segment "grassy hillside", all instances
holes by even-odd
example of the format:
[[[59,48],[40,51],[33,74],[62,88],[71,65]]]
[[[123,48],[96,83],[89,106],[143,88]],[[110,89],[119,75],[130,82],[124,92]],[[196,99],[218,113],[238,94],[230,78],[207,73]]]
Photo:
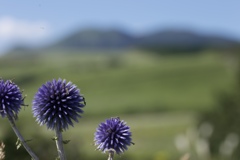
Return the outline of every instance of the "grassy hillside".
[[[215,54],[205,54],[187,57],[152,57],[144,54],[133,52],[111,55],[93,54],[89,55],[85,54],[50,54],[15,57],[8,58],[2,57],[0,60],[0,74],[3,79],[13,79],[23,89],[28,96],[26,100],[29,105],[33,95],[43,83],[54,78],[63,78],[69,80],[78,85],[85,96],[90,107],[86,108],[87,114],[106,114],[110,115],[114,113],[143,112],[149,112],[156,111],[181,109],[201,110],[213,105],[214,101],[214,94],[220,90],[226,89],[231,82],[232,78],[231,70],[227,68],[224,59]]]
[[[106,118],[113,116],[119,116],[127,121],[132,128],[133,136],[133,140],[136,144],[120,159],[155,159],[162,155],[171,159],[178,156],[174,143],[175,136],[186,131],[186,129],[195,125],[196,116],[199,111],[204,111],[209,109],[215,105],[215,97],[219,91],[228,90],[232,87],[234,80],[233,70],[228,66],[225,59],[216,53],[204,53],[192,56],[162,57],[136,51],[125,51],[122,53],[109,54],[91,53],[48,53],[32,55],[11,55],[0,57],[0,76],[4,79],[12,79],[17,83],[27,96],[25,103],[30,105],[20,115],[18,124],[26,137],[33,137],[38,138],[30,143],[38,148],[39,153],[43,148],[39,147],[44,141],[37,145],[37,141],[44,133],[43,139],[49,139],[54,133],[45,129],[47,127],[40,127],[35,123],[31,113],[31,101],[38,88],[45,82],[54,78],[62,78],[71,81],[80,88],[86,99],[87,105],[84,109],[85,113],[82,120],[64,136],[73,140],[66,148],[68,149],[75,145],[78,149],[76,152],[72,150],[68,153],[71,159],[79,154],[84,154],[86,159],[95,158],[100,155],[103,159],[107,158],[94,150],[93,141],[93,134],[98,124]],[[6,121],[0,121],[1,128],[0,139],[5,140],[10,129]]]

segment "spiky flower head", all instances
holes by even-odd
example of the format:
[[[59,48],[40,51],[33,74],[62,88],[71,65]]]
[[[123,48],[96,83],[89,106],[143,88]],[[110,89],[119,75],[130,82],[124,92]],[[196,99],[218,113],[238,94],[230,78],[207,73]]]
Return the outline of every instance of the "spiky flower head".
[[[126,125],[126,122],[125,122],[119,118],[118,117],[116,118],[112,118],[108,119],[104,122],[99,124],[99,125],[95,133],[95,139],[94,137],[95,144],[99,150],[103,151],[104,153],[107,151],[113,151],[117,153],[118,154],[122,153],[126,150],[127,150],[129,145],[133,144],[132,141],[131,135],[132,137],[132,135],[130,131],[130,127]]]
[[[85,105],[85,101],[84,97],[80,94],[80,90],[78,89],[76,85],[75,85],[70,82],[67,83],[65,79],[63,80],[59,78],[58,80],[53,79],[52,81],[49,81],[44,84],[40,87],[38,91],[35,95],[33,102],[33,106],[32,108],[34,117],[36,117],[36,119],[40,125],[46,124],[48,129],[52,129],[53,130],[57,129],[60,130],[64,130],[68,129],[68,125],[74,126],[73,125],[73,120],[77,122],[78,122],[78,118],[81,118],[80,114],[84,112],[83,111],[82,109]]]
[[[5,81],[1,79],[0,80],[0,113],[3,118],[6,116],[12,119],[12,120],[16,120],[17,119],[17,115],[21,108],[21,105],[25,104],[23,102],[23,100],[22,93],[17,85],[10,80]]]

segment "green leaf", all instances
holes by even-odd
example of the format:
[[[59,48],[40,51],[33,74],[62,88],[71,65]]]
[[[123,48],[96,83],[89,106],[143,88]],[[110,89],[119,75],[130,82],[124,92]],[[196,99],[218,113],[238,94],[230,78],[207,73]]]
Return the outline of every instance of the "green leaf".
[[[26,143],[32,141],[32,139],[27,139],[29,140],[25,140]]]
[[[17,151],[21,146],[22,144],[20,142],[17,146]]]
[[[20,139],[18,138],[16,142],[16,145],[17,151],[21,146],[22,145]]]
[[[65,144],[67,144],[72,140],[63,140],[62,142]]]
[[[58,136],[57,138],[56,136],[51,139],[55,141],[58,140]]]

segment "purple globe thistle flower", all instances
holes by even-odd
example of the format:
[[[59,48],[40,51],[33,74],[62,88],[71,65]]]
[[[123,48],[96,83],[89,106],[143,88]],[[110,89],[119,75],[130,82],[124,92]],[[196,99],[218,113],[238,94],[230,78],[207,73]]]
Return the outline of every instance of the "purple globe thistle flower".
[[[8,80],[4,82],[4,80],[0,79],[0,113],[3,118],[6,116],[12,120],[16,120],[17,119],[17,115],[21,108],[21,105],[24,105],[23,100],[24,102],[23,96],[22,98],[22,93],[17,85],[10,80]]]
[[[70,82],[66,83],[66,80],[59,79],[57,80],[54,79],[53,81],[49,81],[41,86],[38,91],[35,95],[33,102],[33,106],[32,108],[34,116],[40,125],[46,124],[48,129],[52,129],[53,130],[55,129],[60,130],[64,129],[64,130],[68,129],[68,125],[74,126],[72,120],[78,122],[78,118],[81,118],[80,114],[84,112],[82,109],[85,105],[85,101],[84,97],[80,94],[80,90],[73,84]]]
[[[132,141],[131,136],[130,127],[126,125],[126,123],[122,120],[121,122],[120,118],[112,118],[108,119],[104,122],[99,124],[99,125],[95,133],[95,139],[94,137],[95,144],[97,147],[97,149],[101,150],[105,153],[107,151],[113,151],[117,153],[118,154],[122,153],[126,150],[128,149],[126,148],[132,144],[133,144]]]

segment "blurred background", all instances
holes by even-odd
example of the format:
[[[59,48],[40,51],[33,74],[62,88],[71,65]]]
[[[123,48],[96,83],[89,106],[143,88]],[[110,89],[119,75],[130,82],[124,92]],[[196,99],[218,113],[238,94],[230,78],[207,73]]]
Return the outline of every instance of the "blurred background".
[[[67,158],[71,160],[75,159],[90,160],[94,159],[103,160],[107,159],[107,155],[95,150],[93,139],[95,130],[99,123],[110,117],[118,116],[126,121],[131,128],[134,145],[130,147],[123,155],[114,157],[118,160],[237,160],[240,156],[240,146],[239,142],[240,130],[240,79],[239,62],[240,40],[239,1],[193,1],[187,0],[175,1],[171,0],[131,1],[124,0],[118,1],[105,0],[101,1],[86,1],[26,0],[22,2],[12,0],[0,1],[0,77],[5,80],[10,79],[20,86],[26,96],[25,103],[29,105],[21,110],[17,124],[25,139],[32,139],[29,144],[41,159],[55,159],[57,155],[55,144],[51,139],[55,133],[43,126],[39,126],[33,117],[31,109],[32,100],[39,87],[47,81],[60,78],[70,81],[77,85],[86,99],[87,105],[84,109],[84,113],[79,123],[75,123],[75,127],[63,133],[64,139],[71,140],[65,147]],[[5,143],[6,160],[31,159],[22,147],[17,150],[15,144],[17,140],[7,120],[2,118],[0,122],[0,140]]]

